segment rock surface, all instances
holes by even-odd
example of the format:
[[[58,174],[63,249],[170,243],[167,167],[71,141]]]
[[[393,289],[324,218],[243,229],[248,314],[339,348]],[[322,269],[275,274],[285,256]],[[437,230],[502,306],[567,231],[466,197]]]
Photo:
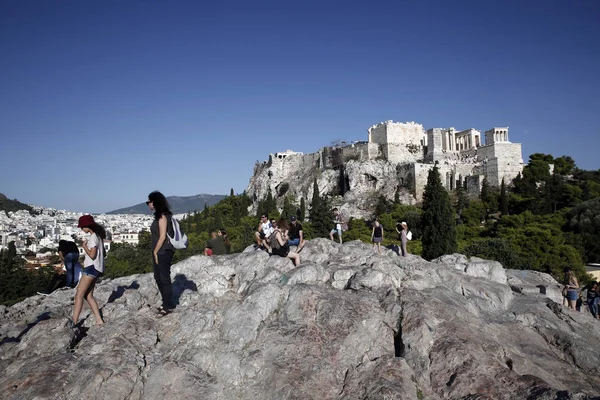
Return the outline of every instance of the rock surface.
[[[35,296],[11,307],[0,307],[0,394],[6,399],[387,399],[600,399],[600,323],[587,314],[573,312],[560,305],[560,285],[546,274],[506,270],[498,263],[454,254],[429,262],[415,256],[402,258],[387,250],[380,258],[371,246],[356,241],[340,245],[321,238],[308,242],[301,253],[302,264],[295,268],[290,260],[247,249],[243,254],[210,257],[196,256],[172,266],[172,273],[178,305],[176,312],[158,320],[153,312],[160,299],[151,273],[102,281],[95,290],[107,324],[96,328],[86,305],[83,316],[87,317],[80,335],[74,336],[66,325],[72,310],[72,290],[59,291],[47,296]]]

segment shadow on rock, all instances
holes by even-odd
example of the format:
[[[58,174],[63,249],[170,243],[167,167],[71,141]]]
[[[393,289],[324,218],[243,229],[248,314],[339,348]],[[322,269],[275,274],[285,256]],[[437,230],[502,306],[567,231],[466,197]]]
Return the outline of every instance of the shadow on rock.
[[[122,297],[126,290],[131,289],[138,289],[140,286],[137,281],[133,281],[129,286],[119,286],[112,292],[107,301],[107,304],[113,302],[121,297]]]
[[[174,279],[173,284],[173,297],[176,304],[179,304],[179,300],[182,294],[186,290],[191,290],[197,292],[198,290],[197,285],[191,280],[187,279],[186,275],[182,274],[177,274]]]
[[[35,326],[40,322],[51,318],[51,313],[49,312],[44,312],[38,316],[34,322],[28,324],[26,328],[16,337],[7,337],[3,338],[0,342],[0,346],[4,344],[4,343],[15,342],[20,342],[21,338]]]

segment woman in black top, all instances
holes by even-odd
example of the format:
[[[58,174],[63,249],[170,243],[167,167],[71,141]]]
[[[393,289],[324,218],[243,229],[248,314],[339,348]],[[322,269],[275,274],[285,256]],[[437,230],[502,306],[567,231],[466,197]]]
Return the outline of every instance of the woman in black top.
[[[162,317],[168,315],[175,307],[173,300],[173,291],[171,277],[171,265],[174,254],[174,249],[167,236],[167,229],[172,215],[167,201],[164,195],[158,191],[153,191],[148,196],[148,200],[146,203],[154,213],[154,220],[150,228],[151,232],[153,254],[153,268],[155,280],[162,298],[162,305],[158,309],[157,317]]]
[[[373,225],[371,238],[374,247],[376,243],[377,244],[378,254],[381,255],[381,244],[383,241],[384,232],[383,231],[383,227],[380,223],[378,219],[376,219]]]

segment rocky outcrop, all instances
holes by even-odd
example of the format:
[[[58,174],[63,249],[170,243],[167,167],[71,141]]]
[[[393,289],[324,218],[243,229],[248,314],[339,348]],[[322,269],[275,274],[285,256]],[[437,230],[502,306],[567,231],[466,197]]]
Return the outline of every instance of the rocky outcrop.
[[[428,262],[416,256],[402,258],[390,251],[379,257],[371,246],[356,241],[340,245],[324,239],[314,239],[302,250],[302,264],[295,268],[290,260],[247,249],[243,254],[211,257],[196,256],[172,266],[175,294],[179,304],[175,313],[158,320],[153,313],[160,298],[150,273],[101,282],[95,290],[107,324],[96,328],[89,315],[79,336],[71,333],[67,326],[73,290],[33,297],[9,308],[0,307],[0,390],[4,399],[473,399],[598,399],[600,355],[600,324],[588,314],[572,312],[555,302],[560,286],[548,275],[524,271],[507,271],[498,263],[452,255]]]
[[[331,198],[333,205],[341,209],[344,215],[360,218],[366,218],[371,217],[380,196],[384,196],[389,200],[393,200],[398,189],[402,204],[415,204],[416,200],[411,191],[410,183],[415,172],[408,165],[402,166],[383,160],[369,160],[365,161],[349,160],[345,163],[343,169],[330,168],[322,170],[316,167],[319,159],[313,160],[313,155],[293,155],[281,160],[276,158],[256,166],[247,188],[246,192],[254,202],[250,209],[251,213],[256,211],[257,201],[266,197],[269,190],[277,201],[279,207],[283,208],[284,195],[291,195],[299,205],[300,198],[304,197],[307,205],[312,201],[314,180],[317,179],[320,196]],[[342,179],[345,189],[342,197],[340,190]]]

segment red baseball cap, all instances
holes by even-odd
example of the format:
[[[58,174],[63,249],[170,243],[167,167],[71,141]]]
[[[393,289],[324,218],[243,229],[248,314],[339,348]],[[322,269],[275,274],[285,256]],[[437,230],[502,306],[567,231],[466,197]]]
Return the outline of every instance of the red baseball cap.
[[[78,227],[80,228],[87,227],[91,226],[95,224],[95,222],[92,216],[90,215],[84,215],[80,217],[78,221]]]

